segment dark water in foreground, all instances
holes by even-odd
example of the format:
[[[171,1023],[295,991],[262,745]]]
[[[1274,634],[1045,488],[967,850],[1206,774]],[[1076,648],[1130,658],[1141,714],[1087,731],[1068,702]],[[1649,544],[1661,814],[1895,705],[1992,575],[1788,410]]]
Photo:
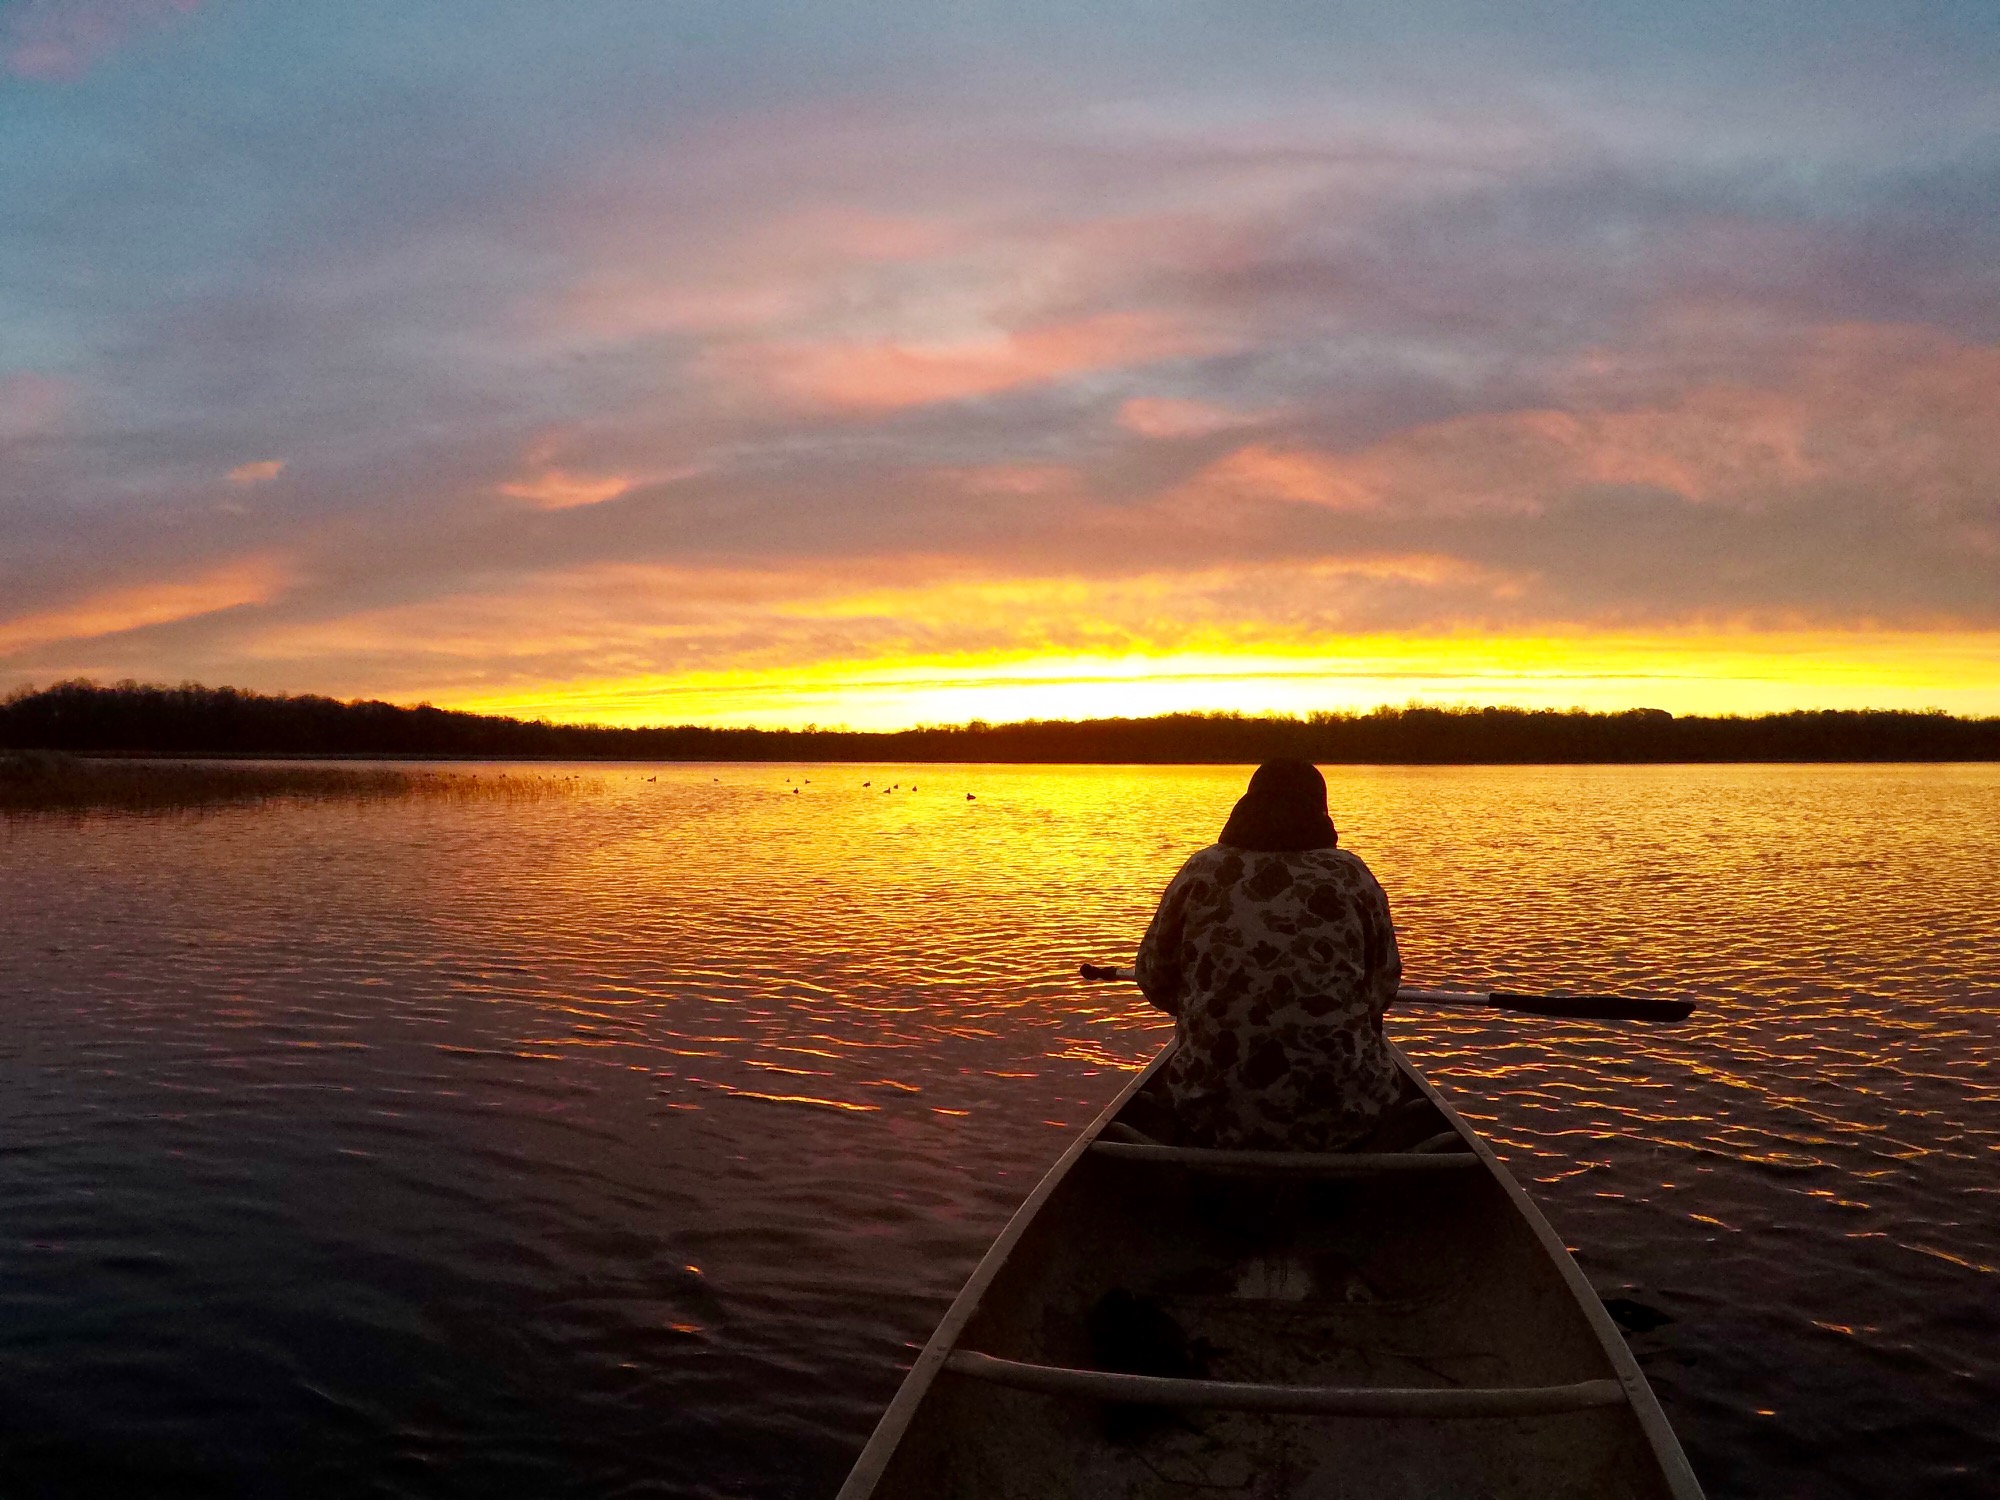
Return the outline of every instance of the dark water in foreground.
[[[829,1495],[947,1300],[1032,1181],[1165,1033],[1130,993],[1073,982],[1078,959],[1125,960],[1166,877],[1219,826],[1242,772],[1207,769],[758,767],[595,768],[570,802],[292,806],[165,821],[124,816],[0,828],[0,1495]],[[1394,1032],[1514,1164],[1598,1285],[1675,1319],[1632,1341],[1714,1495],[1977,1494],[2000,1466],[2000,880],[2000,767],[1365,768],[1330,777],[1342,833],[1391,891],[1412,983],[1685,991],[1707,1002],[1701,1023],[1671,1030],[1404,1016]]]

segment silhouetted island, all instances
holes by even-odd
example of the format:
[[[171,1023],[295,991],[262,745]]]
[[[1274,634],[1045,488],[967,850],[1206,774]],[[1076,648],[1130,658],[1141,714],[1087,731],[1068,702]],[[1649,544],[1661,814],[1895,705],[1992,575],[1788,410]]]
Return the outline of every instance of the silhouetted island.
[[[2000,718],[1961,718],[1938,711],[1814,710],[1745,717],[1678,716],[1653,708],[1604,713],[1506,708],[1385,707],[1361,714],[1317,713],[1302,717],[1191,713],[1144,718],[923,727],[895,732],[565,725],[374,701],[341,702],[321,696],[275,696],[224,688],[73,681],[13,694],[0,704],[0,748],[122,755],[285,756],[418,758],[1085,763],[1253,763],[1283,754],[1329,764],[1933,761],[2000,761]]]

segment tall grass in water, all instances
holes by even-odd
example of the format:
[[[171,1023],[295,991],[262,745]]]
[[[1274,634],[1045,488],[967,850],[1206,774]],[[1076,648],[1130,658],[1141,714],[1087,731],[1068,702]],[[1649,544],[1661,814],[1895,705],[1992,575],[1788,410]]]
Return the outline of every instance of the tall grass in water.
[[[291,801],[335,800],[366,801],[412,798],[458,801],[534,801],[573,794],[590,784],[582,779],[530,774],[415,771],[398,768],[252,764],[217,762],[91,760],[50,752],[0,753],[0,817],[97,811],[168,812]]]

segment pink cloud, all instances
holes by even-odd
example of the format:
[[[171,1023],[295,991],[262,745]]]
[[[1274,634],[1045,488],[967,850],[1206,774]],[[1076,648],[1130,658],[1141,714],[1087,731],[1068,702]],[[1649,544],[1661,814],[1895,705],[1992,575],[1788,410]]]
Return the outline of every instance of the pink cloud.
[[[1807,454],[1806,414],[1795,400],[1771,392],[1721,388],[1700,391],[1670,408],[1574,413],[1544,408],[1480,414],[1410,429],[1363,449],[1343,452],[1252,443],[1230,453],[1203,472],[1197,487],[1236,497],[1306,503],[1342,510],[1384,510],[1433,515],[1483,513],[1534,514],[1566,495],[1595,486],[1630,486],[1664,490],[1698,503],[1746,503],[1790,489],[1822,472]]]
[[[1123,403],[1117,416],[1121,425],[1144,436],[1166,439],[1199,437],[1253,424],[1261,420],[1259,414],[1239,412],[1205,402],[1168,398],[1133,398]]]
[[[806,210],[776,219],[764,235],[773,244],[815,246],[817,252],[870,263],[910,262],[935,257],[964,246],[967,237],[962,229],[941,221],[907,214],[879,213],[849,206],[830,206]]]
[[[230,484],[241,487],[269,482],[277,478],[286,467],[286,461],[281,459],[248,462],[237,466],[229,471],[226,477]]]
[[[276,557],[259,555],[224,563],[192,577],[166,578],[101,591],[63,605],[0,621],[0,652],[9,653],[54,643],[84,640],[190,619],[243,605],[265,603],[276,597],[288,584],[291,570]]]
[[[549,467],[533,477],[501,485],[500,492],[508,497],[523,500],[543,509],[564,509],[607,502],[629,492],[639,481],[633,476],[619,474],[590,476]]]
[[[1090,371],[1139,364],[1195,352],[1201,345],[1183,327],[1161,316],[1138,313],[1110,313],[967,341],[929,344],[892,341],[765,344],[729,352],[727,362],[776,393],[807,404],[867,410],[889,410],[978,397]]]
[[[1970,502],[2000,480],[1990,435],[2000,428],[2000,349],[1960,344],[1932,330],[1860,325],[1822,330],[1787,368],[1762,385],[1717,380],[1650,401],[1608,409],[1528,409],[1476,414],[1404,430],[1364,448],[1340,451],[1252,442],[1211,463],[1182,494],[1190,502],[1274,501],[1418,515],[1533,514],[1561,500],[1607,486],[1662,490],[1695,505],[1750,509],[1804,495],[1832,481],[1944,510]]]
[[[1079,493],[1081,480],[1076,470],[1068,466],[1049,464],[993,464],[943,472],[959,481],[967,493],[981,495],[1043,496]]]
[[[80,77],[101,59],[127,43],[137,32],[187,16],[197,8],[198,0],[22,0],[9,13],[0,34],[0,66],[17,77],[46,81],[69,81]]]
[[[42,435],[56,427],[72,404],[74,393],[71,383],[61,379],[29,372],[0,377],[0,446]]]
[[[665,468],[651,467],[641,470],[578,467],[573,462],[557,463],[576,442],[575,431],[552,427],[529,445],[523,457],[526,474],[498,485],[498,493],[544,510],[560,510],[600,504],[621,497],[641,485],[670,483],[701,471],[699,464],[682,464]]]
[[[1239,498],[1309,503],[1335,509],[1370,509],[1381,499],[1362,472],[1363,466],[1338,454],[1253,443],[1237,449],[1209,466],[1193,485],[1197,491]]]
[[[529,324],[563,338],[622,341],[664,333],[757,333],[851,296],[857,283],[961,247],[964,231],[943,222],[843,208],[817,208],[710,231],[710,237],[688,237],[685,227],[645,210],[610,218],[606,211],[579,214],[575,221],[593,262],[555,297],[530,309]]]

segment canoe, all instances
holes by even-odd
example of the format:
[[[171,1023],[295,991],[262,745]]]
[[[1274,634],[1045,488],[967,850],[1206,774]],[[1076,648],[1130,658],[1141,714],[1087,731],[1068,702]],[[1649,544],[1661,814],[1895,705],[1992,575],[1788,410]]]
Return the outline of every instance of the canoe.
[[[1225,1494],[1252,1500],[1563,1497],[1700,1500],[1700,1487],[1636,1360],[1562,1242],[1498,1159],[1399,1050],[1396,1060],[1420,1092],[1407,1150],[1339,1154],[1208,1151],[1164,1145],[1145,1135],[1150,1083],[1172,1050],[1158,1056],[1069,1147],[998,1237],[919,1356],[840,1491],[840,1500],[1131,1500]]]

